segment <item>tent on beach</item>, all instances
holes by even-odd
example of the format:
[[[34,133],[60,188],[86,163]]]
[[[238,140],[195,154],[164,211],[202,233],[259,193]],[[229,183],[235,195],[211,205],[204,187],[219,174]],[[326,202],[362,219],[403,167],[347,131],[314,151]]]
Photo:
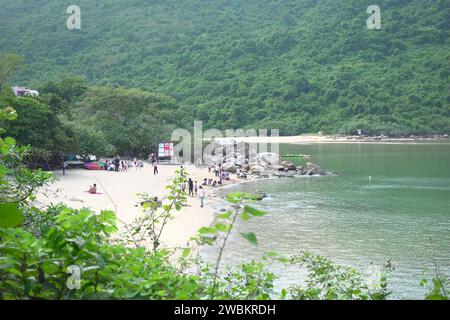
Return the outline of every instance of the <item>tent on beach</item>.
[[[105,166],[106,166],[105,162],[99,161],[101,162],[91,162],[87,163],[84,165],[85,169],[90,170],[105,170]]]

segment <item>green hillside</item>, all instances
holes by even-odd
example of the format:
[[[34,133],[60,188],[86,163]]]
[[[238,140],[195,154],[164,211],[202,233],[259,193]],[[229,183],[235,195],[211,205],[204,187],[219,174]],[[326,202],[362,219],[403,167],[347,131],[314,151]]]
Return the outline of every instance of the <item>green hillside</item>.
[[[56,0],[0,0],[0,52],[14,52],[24,56],[26,63],[9,82],[41,88],[48,80],[67,74],[84,75],[90,85],[108,85],[141,89],[163,94],[175,99],[177,120],[185,127],[191,127],[194,119],[205,121],[205,126],[222,129],[243,127],[266,128],[280,128],[283,134],[298,134],[316,131],[350,133],[359,128],[370,134],[426,134],[450,132],[450,4],[448,0],[382,0],[375,3],[381,7],[382,30],[368,30],[366,8],[374,2],[357,0],[139,0],[76,0],[82,11],[82,30],[68,30],[66,26],[66,8],[73,3]]]

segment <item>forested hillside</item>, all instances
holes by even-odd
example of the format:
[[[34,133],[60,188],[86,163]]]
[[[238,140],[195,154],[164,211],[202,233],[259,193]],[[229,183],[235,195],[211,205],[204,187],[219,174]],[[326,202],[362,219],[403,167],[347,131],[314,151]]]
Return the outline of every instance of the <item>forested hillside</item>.
[[[25,64],[9,82],[39,88],[50,80],[68,74],[84,76],[90,85],[108,85],[147,90],[174,98],[174,116],[186,127],[191,127],[194,119],[204,120],[205,127],[226,128],[249,127],[280,128],[283,135],[319,131],[349,133],[360,127],[368,134],[425,134],[450,132],[450,44],[449,40],[450,4],[448,0],[380,0],[375,3],[381,7],[382,30],[367,30],[366,21],[369,16],[366,11],[372,1],[350,0],[213,0],[76,0],[82,11],[82,30],[67,30],[66,23],[68,6],[75,3],[56,0],[0,0],[0,52],[15,52],[25,57]]]

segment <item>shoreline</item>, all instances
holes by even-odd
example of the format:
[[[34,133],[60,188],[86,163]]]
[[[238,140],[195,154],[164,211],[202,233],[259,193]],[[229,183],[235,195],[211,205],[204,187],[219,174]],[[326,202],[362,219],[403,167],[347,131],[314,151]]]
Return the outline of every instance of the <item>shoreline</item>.
[[[157,196],[161,199],[165,196],[166,192],[165,188],[179,167],[175,165],[158,165],[159,175],[154,176],[151,165],[147,164],[143,169],[132,169],[127,172],[90,171],[85,169],[70,169],[64,177],[60,170],[53,172],[56,179],[46,190],[42,190],[37,194],[36,205],[41,206],[62,203],[73,209],[89,208],[95,213],[105,210],[115,211],[119,227],[118,235],[126,231],[123,223],[130,224],[136,218],[143,214],[138,204],[139,200],[138,193],[147,193],[152,196]],[[225,185],[217,187],[205,187],[206,195],[204,208],[200,208],[200,201],[197,196],[188,196],[187,203],[180,211],[173,210],[172,214],[174,218],[166,226],[161,237],[161,241],[164,247],[173,249],[190,246],[192,250],[196,250],[189,241],[190,238],[197,235],[200,228],[209,226],[214,223],[219,207],[225,207],[226,201],[218,196],[219,189],[252,180],[251,178],[241,181],[233,177],[230,181],[226,181]],[[200,168],[193,165],[189,165],[184,167],[189,176],[200,185],[203,178],[213,178],[214,174],[208,172],[207,167]],[[85,191],[95,182],[97,185],[99,194],[91,195]]]
[[[216,138],[215,141],[222,142],[233,142],[231,141],[250,143],[275,143],[298,144],[356,144],[360,143],[365,144],[424,144],[435,143],[450,144],[450,138],[445,136],[435,137],[419,137],[421,136],[407,138],[383,137],[350,136],[334,135],[301,135],[299,136],[281,136],[273,137],[269,136],[265,137],[261,136],[249,137],[238,137]]]

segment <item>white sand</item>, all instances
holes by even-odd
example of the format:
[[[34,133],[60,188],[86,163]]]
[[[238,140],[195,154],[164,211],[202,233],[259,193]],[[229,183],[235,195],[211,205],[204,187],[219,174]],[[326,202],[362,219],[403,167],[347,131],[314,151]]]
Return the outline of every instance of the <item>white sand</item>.
[[[142,214],[138,204],[139,200],[138,193],[145,193],[162,198],[167,194],[165,187],[170,184],[169,179],[174,176],[177,166],[162,165],[158,166],[159,175],[154,176],[152,166],[147,164],[143,169],[132,169],[127,172],[90,171],[82,169],[69,170],[64,177],[60,171],[55,173],[57,180],[49,189],[46,196],[39,194],[38,201],[44,204],[57,203],[64,203],[73,208],[77,209],[87,207],[97,212],[104,210],[116,210],[117,217],[122,221],[129,223]],[[174,211],[175,219],[169,222],[161,238],[162,243],[168,248],[185,247],[190,237],[196,235],[199,228],[210,225],[214,220],[214,210],[211,205],[215,201],[211,195],[212,189],[206,187],[206,199],[204,208],[200,208],[200,200],[196,197],[189,197],[188,206],[179,211]],[[214,174],[208,174],[208,168],[199,169],[194,166],[187,166],[186,170],[194,181],[198,181],[199,187],[204,177],[213,178]],[[92,195],[86,192],[95,182],[100,194]],[[119,229],[124,230],[123,226]]]

